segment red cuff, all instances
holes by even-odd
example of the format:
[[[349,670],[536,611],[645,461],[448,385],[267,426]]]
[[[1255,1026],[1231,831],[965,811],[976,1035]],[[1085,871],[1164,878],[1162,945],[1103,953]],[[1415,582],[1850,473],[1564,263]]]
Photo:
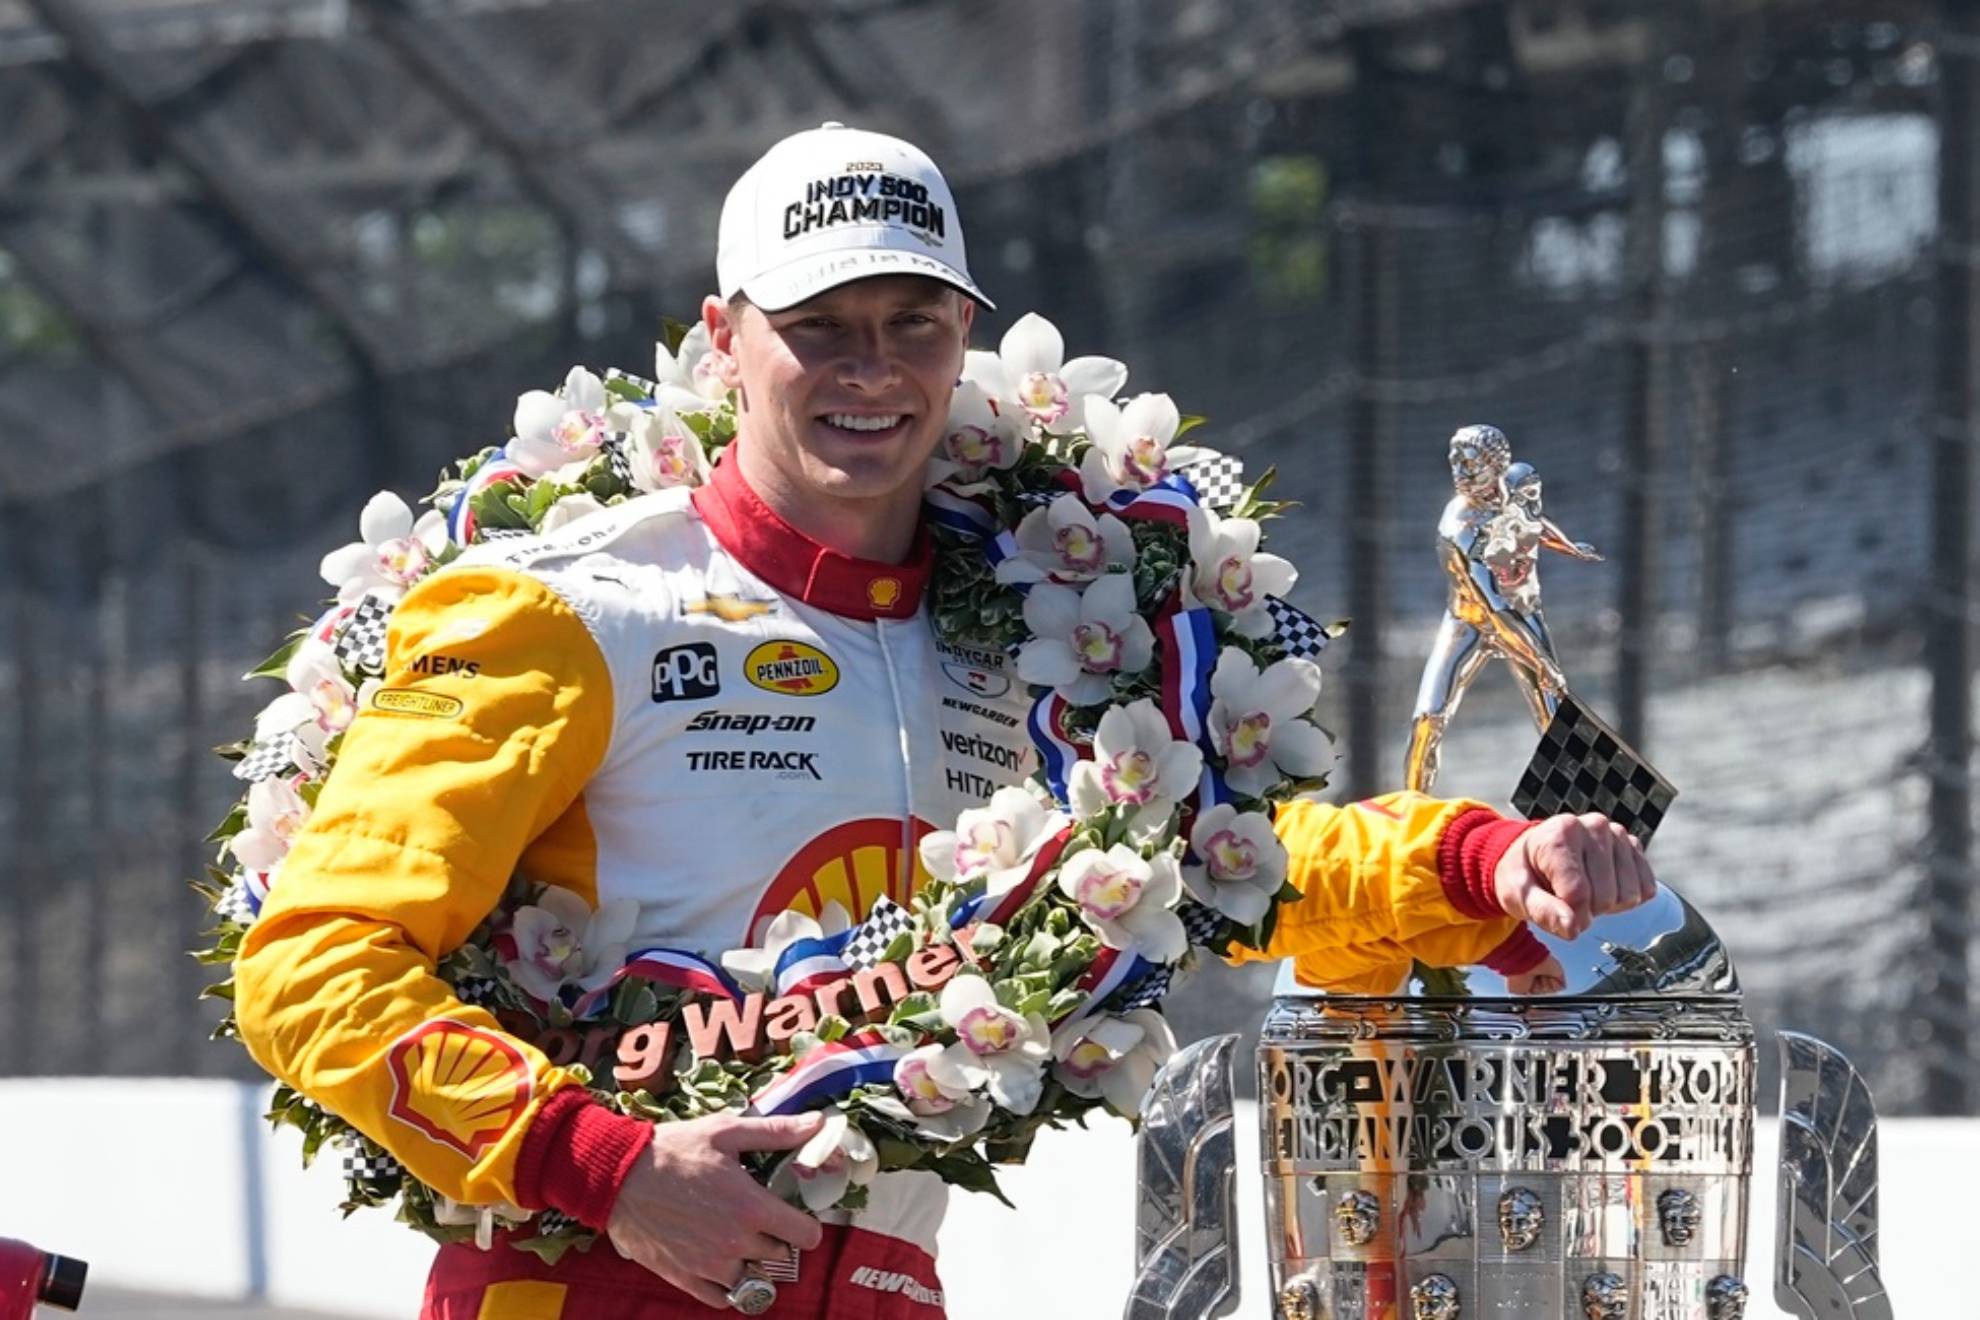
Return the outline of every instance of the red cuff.
[[[1505,916],[1494,891],[1493,876],[1499,861],[1518,837],[1538,823],[1533,821],[1502,818],[1487,808],[1474,808],[1459,815],[1447,826],[1438,847],[1438,873],[1446,897],[1463,916],[1485,919]]]
[[[1551,955],[1548,949],[1523,922],[1503,941],[1485,956],[1482,961],[1485,966],[1505,977],[1511,977],[1531,971]]]
[[[583,1086],[570,1086],[552,1095],[542,1106],[524,1137],[516,1165],[516,1185],[521,1206],[530,1209],[551,1208],[569,1215],[589,1227],[602,1231],[609,1219],[621,1185],[652,1139],[650,1123],[616,1113],[593,1101]]]

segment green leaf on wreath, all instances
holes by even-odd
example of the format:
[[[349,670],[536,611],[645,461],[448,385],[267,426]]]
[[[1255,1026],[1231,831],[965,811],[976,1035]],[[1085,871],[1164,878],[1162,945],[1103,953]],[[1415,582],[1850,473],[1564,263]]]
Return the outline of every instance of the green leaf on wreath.
[[[621,377],[611,377],[604,380],[604,388],[607,393],[633,403],[644,403],[649,397],[640,387]]]
[[[281,678],[285,676],[288,664],[293,658],[307,633],[306,629],[294,634],[276,651],[249,671],[244,677],[248,678],[263,677]]]

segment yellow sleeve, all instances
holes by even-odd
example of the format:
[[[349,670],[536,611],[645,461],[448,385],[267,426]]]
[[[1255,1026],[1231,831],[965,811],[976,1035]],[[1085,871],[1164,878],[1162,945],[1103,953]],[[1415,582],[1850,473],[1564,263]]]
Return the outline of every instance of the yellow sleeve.
[[[391,617],[385,680],[346,732],[334,773],[281,867],[260,917],[245,936],[236,966],[236,1015],[244,1041],[259,1064],[381,1144],[424,1182],[461,1203],[516,1202],[515,1161],[529,1123],[547,1096],[575,1081],[531,1046],[502,1031],[489,1011],[461,1003],[434,969],[499,902],[525,847],[575,805],[604,756],[613,718],[612,688],[604,657],[578,615],[542,583],[513,571],[463,568],[442,572],[410,592]]]
[[[1281,906],[1271,939],[1263,950],[1232,946],[1233,962],[1292,958],[1299,981],[1346,993],[1385,993],[1398,987],[1413,958],[1441,968],[1477,964],[1519,927],[1513,917],[1479,919],[1460,912],[1445,895],[1439,872],[1438,850],[1446,828],[1459,816],[1484,805],[1473,801],[1436,799],[1404,791],[1341,807],[1303,800],[1284,805],[1275,818],[1275,828],[1289,855],[1289,877],[1302,896]]]

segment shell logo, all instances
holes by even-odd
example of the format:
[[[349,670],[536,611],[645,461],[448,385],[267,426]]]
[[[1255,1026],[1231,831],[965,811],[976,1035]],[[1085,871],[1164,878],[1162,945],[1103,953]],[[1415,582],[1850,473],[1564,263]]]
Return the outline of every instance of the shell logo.
[[[875,609],[892,609],[900,599],[902,587],[900,580],[892,577],[878,577],[869,582],[867,589],[868,601]]]
[[[495,1033],[447,1019],[435,1019],[419,1025],[394,1043],[387,1057],[394,1088],[388,1112],[390,1117],[472,1160],[504,1133],[529,1103],[534,1086],[527,1060],[515,1043]]]
[[[905,822],[897,818],[866,818],[837,824],[801,847],[781,869],[761,897],[744,936],[754,946],[770,921],[788,909],[817,918],[831,902],[839,905],[855,921],[863,919],[882,895],[905,905],[928,876],[909,840],[916,842],[933,828],[919,819]]]
[[[820,695],[833,689],[839,681],[839,669],[835,662],[821,650],[806,643],[790,640],[778,640],[764,643],[754,648],[744,661],[744,675],[751,684],[763,690],[794,696]]]

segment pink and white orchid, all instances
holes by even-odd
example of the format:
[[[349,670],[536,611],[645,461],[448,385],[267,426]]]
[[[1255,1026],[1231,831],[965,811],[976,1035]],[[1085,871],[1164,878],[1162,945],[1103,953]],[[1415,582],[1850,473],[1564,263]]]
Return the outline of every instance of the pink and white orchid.
[[[1054,1041],[1054,1076],[1073,1094],[1088,1098],[1101,1097],[1116,1112],[1129,1119],[1137,1116],[1156,1072],[1177,1049],[1173,1032],[1159,1011],[1143,1008],[1115,1017],[1077,1019],[1061,1028]]]
[[[582,367],[574,367],[568,374],[560,395],[535,389],[519,396],[513,419],[514,438],[506,446],[507,457],[529,477],[573,481],[596,459],[612,426],[608,414],[610,400],[601,378]]]
[[[1258,550],[1262,531],[1257,521],[1245,518],[1221,518],[1209,509],[1199,507],[1190,509],[1188,529],[1192,567],[1186,583],[1190,596],[1200,603],[1233,616],[1233,627],[1242,637],[1261,638],[1271,634],[1275,625],[1266,603],[1266,596],[1285,596],[1297,580],[1297,572],[1288,560]]]
[[[1078,852],[1062,865],[1057,878],[1062,893],[1075,901],[1103,944],[1111,948],[1134,951],[1154,962],[1169,964],[1182,957],[1188,947],[1187,933],[1174,908],[1183,893],[1177,860],[1165,852],[1148,859],[1121,843],[1104,850],[1092,848]]]
[[[1176,804],[1195,790],[1201,773],[1203,753],[1196,745],[1173,737],[1167,718],[1153,701],[1143,697],[1125,706],[1113,705],[1102,716],[1093,739],[1093,758],[1076,763],[1068,779],[1069,805],[1084,820],[1114,807],[1137,807],[1136,819],[1152,835],[1165,826]]]
[[[1239,812],[1235,806],[1225,802],[1198,814],[1190,833],[1190,846],[1198,862],[1183,868],[1184,879],[1191,893],[1240,925],[1251,926],[1264,917],[1287,876],[1288,853],[1273,829],[1270,817],[1260,812]]]
[[[952,979],[940,994],[940,1013],[945,1024],[956,1032],[957,1040],[943,1050],[942,1075],[962,1082],[970,1091],[986,1088],[992,1102],[1019,1116],[1032,1112],[1043,1092],[1043,1068],[1050,1055],[1050,1032],[1042,1015],[1021,1015],[1000,1004],[989,982],[979,975],[963,974]]]
[[[635,900],[623,899],[603,904],[595,912],[578,893],[557,886],[548,886],[534,903],[516,908],[509,931],[515,946],[514,956],[505,960],[506,971],[521,988],[544,1004],[563,1004],[565,987],[574,987],[576,995],[605,986],[625,962],[640,907]]]
[[[1020,421],[1022,414],[1007,403],[1001,412],[981,386],[967,378],[955,388],[943,437],[929,468],[929,484],[948,482],[965,486],[982,481],[990,471],[1010,469],[1022,454],[1025,441]]]
[[[633,485],[643,491],[656,491],[681,486],[694,487],[704,484],[710,471],[704,447],[693,431],[682,420],[678,411],[663,399],[649,408],[632,409],[627,420],[627,450]]]
[[[588,493],[580,491],[560,498],[544,511],[537,528],[538,533],[547,533],[604,511],[606,506]]]
[[[710,336],[705,323],[697,322],[687,332],[675,352],[669,352],[664,342],[656,343],[655,370],[656,396],[662,403],[686,410],[707,409],[721,403],[729,392],[718,373]]]
[[[1033,586],[1024,600],[1023,617],[1034,637],[1022,644],[1017,657],[1018,673],[1025,681],[1053,687],[1069,704],[1094,705],[1109,698],[1112,675],[1137,673],[1148,665],[1154,654],[1154,637],[1145,619],[1137,612],[1131,574],[1108,574],[1081,590],[1044,581]]]
[[[1051,322],[1035,313],[1028,313],[1013,324],[1000,341],[998,353],[975,351],[967,353],[962,377],[981,386],[990,397],[1019,411],[1042,428],[1065,435],[1084,425],[1085,402],[1090,396],[1110,400],[1123,386],[1128,373],[1124,364],[1108,357],[1084,356],[1066,362],[1063,336]]]
[[[1256,797],[1287,777],[1303,778],[1323,774],[1333,763],[1333,748],[1325,732],[1306,719],[1321,689],[1320,668],[1305,659],[1287,658],[1274,663],[1261,673],[1250,657],[1237,647],[1224,648],[1210,679],[1213,701],[1207,724],[1214,749],[1226,759],[1226,782],[1240,793]]]
[[[1143,491],[1156,485],[1175,469],[1192,461],[1201,454],[1196,447],[1173,444],[1180,426],[1180,414],[1169,395],[1144,393],[1133,398],[1122,408],[1100,397],[1087,400],[1085,411],[1086,430],[1091,443],[1080,464],[1081,489],[1088,503],[1099,505],[1118,490]]]
[[[445,518],[436,510],[427,511],[416,521],[407,503],[391,492],[379,492],[369,500],[360,514],[360,539],[328,553],[319,564],[322,579],[338,588],[338,601],[349,605],[370,593],[389,601],[397,601],[407,589],[430,571],[433,560],[447,544]]]
[[[914,1127],[927,1136],[940,1141],[956,1141],[976,1134],[987,1122],[993,1112],[990,1100],[973,1092],[959,1069],[947,1059],[946,1047],[932,1043],[914,1049],[895,1063],[893,1083],[901,1098],[869,1094],[866,1103],[877,1110]]]
[[[778,958],[789,945],[800,940],[818,940],[844,932],[851,924],[848,912],[837,903],[827,903],[818,919],[795,909],[788,909],[778,914],[764,929],[756,947],[735,949],[724,952],[719,959],[724,967],[746,990],[767,991],[772,990]]]
[[[1051,581],[1063,584],[1088,582],[1116,570],[1131,571],[1137,554],[1127,525],[1109,512],[1095,517],[1079,497],[1065,493],[1043,507],[1030,511],[1021,519],[1015,533],[1018,552],[997,563],[994,576],[1003,584]]]
[[[923,836],[917,848],[923,865],[935,880],[966,885],[981,881],[992,898],[1008,891],[1025,878],[1039,849],[1070,822],[1063,813],[1047,809],[1026,787],[1006,786],[995,791],[985,806],[960,812],[955,831],[935,831]]]
[[[310,809],[291,781],[280,778],[270,778],[254,783],[248,790],[246,806],[247,825],[230,839],[227,847],[239,864],[248,870],[261,873],[272,873],[286,855],[293,839],[310,815]]]
[[[864,1132],[852,1125],[844,1111],[835,1107],[826,1111],[824,1123],[811,1139],[778,1166],[772,1175],[770,1190],[788,1198],[794,1191],[808,1211],[817,1213],[834,1207],[852,1186],[868,1184],[878,1171],[878,1152]]]

